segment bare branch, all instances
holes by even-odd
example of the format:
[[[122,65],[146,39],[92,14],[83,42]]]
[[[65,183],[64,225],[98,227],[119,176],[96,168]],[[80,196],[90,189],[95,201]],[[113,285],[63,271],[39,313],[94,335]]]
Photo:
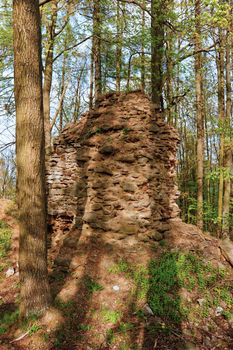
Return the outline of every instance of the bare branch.
[[[52,1],[53,0],[39,0],[39,6],[42,6]]]
[[[92,35],[84,39],[80,42],[76,44],[74,44],[74,45],[63,50],[56,56],[55,57],[53,60],[54,63],[63,53],[71,50],[79,46],[83,43],[93,37],[92,36]]]

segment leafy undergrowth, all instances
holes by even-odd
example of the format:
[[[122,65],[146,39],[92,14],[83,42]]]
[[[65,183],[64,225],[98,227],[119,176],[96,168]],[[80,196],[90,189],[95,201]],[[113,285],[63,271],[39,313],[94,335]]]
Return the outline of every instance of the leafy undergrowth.
[[[8,225],[4,222],[0,220],[0,259],[5,258],[10,249],[11,245],[11,230]]]
[[[224,308],[218,312],[223,312],[226,317],[232,317],[233,305],[233,297],[232,293],[233,289],[232,283],[228,279],[228,273],[223,269],[214,267],[210,263],[204,264],[200,256],[188,253],[170,252],[164,254],[160,260],[151,261],[149,268],[149,273],[150,277],[149,281],[148,300],[151,308],[155,314],[170,323],[179,323],[183,320],[187,320],[199,322],[203,319],[207,318],[211,315],[214,316],[217,307]]]
[[[166,241],[162,241],[151,260],[143,259],[146,251],[142,253],[141,248],[129,259],[127,250],[117,258],[115,252],[111,259],[109,253],[105,248],[93,243],[86,248],[92,258],[83,274],[75,275],[80,270],[80,265],[71,275],[70,271],[57,270],[51,285],[55,287],[60,286],[62,291],[68,291],[70,282],[75,290],[71,298],[62,299],[58,293],[54,305],[65,320],[55,331],[49,330],[35,314],[24,322],[19,321],[16,301],[11,309],[7,303],[0,311],[0,335],[5,342],[13,339],[26,332],[27,336],[19,343],[22,350],[31,348],[30,342],[41,340],[44,345],[43,349],[50,350],[77,349],[82,350],[114,350],[148,350],[157,349],[161,350],[186,349],[187,342],[197,345],[197,349],[224,349],[231,350],[233,346],[230,342],[229,337],[233,313],[233,293],[232,278],[226,268],[216,268],[217,264],[205,263],[203,257],[197,254],[179,251],[169,251],[169,246]],[[0,220],[0,256],[5,265],[10,256],[11,229]],[[16,281],[10,278],[9,283]],[[86,265],[88,260],[83,260]]]
[[[19,313],[17,309],[15,310],[9,311],[2,313],[1,312],[0,319],[0,335],[2,335],[6,333],[10,327],[16,323],[18,319],[19,315]]]
[[[229,279],[229,274],[225,269],[212,266],[211,263],[203,263],[202,258],[197,255],[189,253],[171,252],[165,252],[159,259],[151,260],[149,267],[141,266],[130,266],[126,261],[121,261],[110,268],[110,272],[117,273],[123,273],[129,278],[133,280],[137,291],[138,298],[146,298],[150,307],[154,314],[170,324],[178,324],[183,320],[194,320],[199,322],[214,313],[216,307],[224,305],[222,313],[228,318],[233,318],[233,291],[232,280]],[[180,293],[181,289],[183,293]]]
[[[188,335],[187,339],[195,344],[197,340],[196,337],[197,333],[195,329],[204,325],[211,332],[216,333],[216,324],[213,320],[217,318],[227,321],[233,318],[233,288],[229,273],[223,268],[216,268],[210,263],[204,263],[202,257],[195,254],[178,252],[164,252],[159,259],[151,260],[148,266],[134,266],[129,264],[125,261],[121,261],[110,268],[109,271],[113,273],[123,274],[134,283],[133,293],[137,295],[138,305],[146,303],[147,308],[136,308],[133,312],[135,316],[145,322],[145,331],[148,337],[167,337],[175,335],[183,339],[182,329],[183,327]],[[128,332],[134,329],[137,325],[130,323],[120,323],[116,328],[114,333],[111,329],[108,333],[108,338],[111,343],[116,342],[116,337],[124,331]],[[130,345],[127,349],[131,349]]]

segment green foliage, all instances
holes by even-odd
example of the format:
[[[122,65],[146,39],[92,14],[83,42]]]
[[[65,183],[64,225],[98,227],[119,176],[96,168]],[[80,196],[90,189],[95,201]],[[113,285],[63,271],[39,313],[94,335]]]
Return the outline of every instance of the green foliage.
[[[8,225],[4,223],[4,222],[0,220],[0,258],[2,258],[6,257],[7,254],[10,249],[11,245],[11,234],[12,236],[11,230]]]
[[[84,281],[85,286],[89,292],[89,293],[93,294],[92,293],[100,291],[104,289],[103,286],[102,286],[91,277],[89,276],[85,276]]]
[[[86,332],[87,331],[91,330],[92,326],[87,324],[80,324],[79,327],[80,331]]]
[[[101,311],[101,313],[102,317],[105,322],[115,324],[119,321],[122,315],[121,312],[113,310],[111,310],[106,308]]]
[[[118,332],[124,333],[124,334],[133,329],[134,327],[135,326],[131,323],[121,323],[118,328]]]
[[[42,327],[36,323],[35,323],[33,324],[32,324],[28,330],[30,336],[34,334],[40,330],[42,329]]]
[[[59,309],[63,311],[72,311],[73,307],[74,309],[75,304],[73,300],[70,300],[66,302],[64,302],[57,298],[55,302],[55,306]]]
[[[129,271],[130,269],[130,268],[129,264],[125,261],[122,260],[120,261],[116,264],[109,268],[109,272],[114,273],[125,273]]]
[[[136,266],[133,266],[129,264],[125,261],[121,260],[110,268],[109,271],[113,273],[123,273],[125,274],[127,278],[131,279],[134,283],[134,284],[138,299],[142,299],[145,298],[149,287],[148,274],[148,272],[145,266],[140,265]]]
[[[130,350],[130,346],[128,344],[122,343],[121,345],[120,343],[119,350]]]
[[[0,316],[0,334],[3,334],[7,332],[10,326],[12,326],[19,318],[19,312],[18,310],[14,310],[16,311],[2,313]]]
[[[106,337],[106,343],[110,345],[114,343],[115,339],[114,331],[112,329],[108,329],[110,330],[107,330]]]
[[[148,293],[149,305],[155,314],[165,320],[174,323],[179,323],[182,319],[186,319],[191,314],[196,312],[203,317],[207,317],[210,311],[213,307],[218,305],[223,301],[231,308],[233,300],[230,287],[221,284],[222,280],[227,276],[225,271],[214,267],[210,264],[203,263],[200,257],[189,253],[170,252],[172,253],[166,253],[158,260],[151,262],[149,267],[150,275],[150,288]],[[195,311],[190,309],[190,305],[182,300],[178,292],[181,288],[185,289],[189,292],[196,290],[199,296],[206,302]]]
[[[214,181],[219,180],[220,176],[221,175],[222,175],[224,180],[226,179],[230,179],[233,180],[233,171],[231,170],[229,171],[228,169],[224,168],[216,168],[218,169],[209,172],[206,177],[208,179],[210,179]]]

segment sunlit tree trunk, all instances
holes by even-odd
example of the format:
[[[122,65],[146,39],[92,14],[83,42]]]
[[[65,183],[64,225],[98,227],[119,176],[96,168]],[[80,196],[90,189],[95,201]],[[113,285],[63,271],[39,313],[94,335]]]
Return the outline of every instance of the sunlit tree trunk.
[[[226,176],[224,180],[224,193],[223,198],[224,196],[223,207],[223,235],[229,235],[229,228],[230,230],[229,223],[230,206],[231,188],[231,184],[230,173],[232,166],[232,145],[230,133],[231,120],[232,110],[232,99],[231,76],[231,53],[232,41],[231,30],[231,25],[229,25],[229,29],[227,34],[226,47],[226,115],[225,126],[224,149],[224,157],[225,155],[224,163],[224,167],[226,170]]]
[[[117,29],[116,48],[116,91],[119,92],[120,92],[121,88],[121,76],[122,58],[122,20],[120,10],[120,3],[121,2],[117,1]]]
[[[22,317],[37,312],[41,312],[49,306],[50,300],[50,296],[47,271],[46,252],[46,206],[45,183],[45,165],[43,112],[42,95],[42,76],[40,22],[39,5],[38,0],[13,0],[14,28],[14,61],[16,116],[16,142],[17,164],[17,199],[19,211],[19,225],[20,229],[19,252],[19,265],[21,294],[20,301],[20,310]]]
[[[49,155],[51,150],[51,137],[50,114],[50,98],[52,82],[53,68],[54,44],[55,34],[57,19],[57,0],[51,2],[52,12],[51,16],[51,20],[49,24],[47,29],[47,33],[48,41],[46,49],[46,56],[44,70],[43,96],[44,116],[45,140],[45,144],[46,154]]]
[[[89,109],[92,109],[93,108],[94,92],[94,60],[93,47],[91,53],[90,71],[90,84],[89,101]]]
[[[223,130],[225,114],[225,96],[224,89],[225,91],[224,70],[224,36],[223,29],[219,28],[219,46],[217,54],[218,54],[217,60],[218,78],[218,103],[219,125],[220,131],[219,160],[219,174],[220,172],[219,180],[218,203],[218,224],[219,235],[223,234],[222,233],[222,228],[223,206],[223,198],[224,180],[223,176],[224,146],[224,134]]]
[[[142,36],[141,53],[141,89],[144,93],[145,91],[145,77],[146,73],[145,60],[145,32],[146,24],[145,20],[146,20],[145,14],[145,10],[142,10],[142,18],[141,22],[142,32]],[[145,7],[145,0],[143,0],[143,4]]]
[[[202,88],[203,88],[202,65],[202,53],[200,52],[195,55],[195,75],[196,97],[196,108],[197,130],[197,226],[201,229],[203,229],[203,176],[204,168],[203,170],[204,158],[204,133],[203,98],[203,93]],[[201,0],[196,0],[195,3],[195,51],[197,52],[201,50],[201,28],[200,19],[201,13]]]
[[[66,51],[63,55],[62,71],[61,82],[60,92],[60,96],[61,98],[64,94],[64,91],[66,87],[65,87],[66,69]],[[63,99],[62,97],[61,102],[59,117],[59,133],[61,134],[63,127],[63,118],[64,110],[63,112],[64,101],[64,97]],[[66,42],[65,44],[65,49],[66,47]]]
[[[93,19],[93,49],[94,71],[94,83],[95,97],[95,101],[101,95],[102,91],[102,83],[101,62],[101,7],[100,0],[94,0]]]
[[[152,99],[155,109],[159,110],[163,109],[163,95],[162,97],[163,89],[163,67],[162,69],[164,54],[164,25],[165,13],[164,13],[166,6],[166,1],[158,0],[151,0],[151,11],[152,15],[151,24],[151,54],[152,52],[151,61],[151,81],[152,95]]]

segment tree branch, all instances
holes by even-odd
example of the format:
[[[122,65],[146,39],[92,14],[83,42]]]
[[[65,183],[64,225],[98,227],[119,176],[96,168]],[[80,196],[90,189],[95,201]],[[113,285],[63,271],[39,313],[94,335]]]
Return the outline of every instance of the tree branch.
[[[54,57],[53,62],[55,62],[63,53],[71,50],[80,45],[91,38],[92,36],[92,35],[84,39],[80,42],[76,44],[74,44],[74,45],[63,50],[56,56]]]
[[[53,1],[51,0],[39,0],[39,6],[42,6],[48,3],[49,2]]]
[[[205,52],[207,53],[211,51],[211,49],[215,47],[215,44],[211,45],[211,46],[207,48],[203,48],[189,53],[180,57],[177,61],[174,62],[174,64],[177,64],[182,61],[190,57],[197,55],[199,53]]]

